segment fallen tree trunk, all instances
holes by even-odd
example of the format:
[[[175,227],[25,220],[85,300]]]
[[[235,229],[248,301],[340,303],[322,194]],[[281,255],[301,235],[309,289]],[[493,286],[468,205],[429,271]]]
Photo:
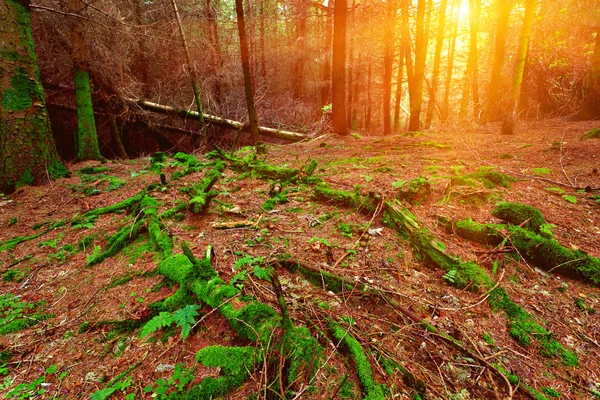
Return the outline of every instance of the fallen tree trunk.
[[[182,118],[191,117],[197,119],[199,115],[196,111],[189,111],[168,106],[141,100],[125,99],[136,104],[144,110],[166,114],[176,115]],[[259,126],[259,134],[265,136],[293,142],[298,142],[308,137],[306,135],[295,132],[285,131],[272,128]],[[205,122],[231,129],[249,132],[249,125],[236,121],[208,114],[203,114]]]

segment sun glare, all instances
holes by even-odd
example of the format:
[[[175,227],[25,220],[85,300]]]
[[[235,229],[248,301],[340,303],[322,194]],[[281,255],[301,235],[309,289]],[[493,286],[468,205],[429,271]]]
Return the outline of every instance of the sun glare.
[[[458,13],[459,19],[460,21],[468,20],[469,16],[469,5],[467,1],[462,1],[459,7]]]

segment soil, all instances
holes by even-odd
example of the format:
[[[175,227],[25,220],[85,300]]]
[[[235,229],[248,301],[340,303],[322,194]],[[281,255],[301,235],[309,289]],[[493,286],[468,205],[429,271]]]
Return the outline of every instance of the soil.
[[[501,223],[490,214],[498,200],[528,204],[540,209],[561,245],[600,257],[600,203],[592,197],[600,194],[600,140],[579,141],[580,137],[598,123],[554,120],[524,124],[517,136],[501,136],[499,125],[447,127],[439,131],[387,137],[321,136],[298,144],[269,146],[266,163],[302,169],[312,158],[318,161],[316,173],[334,188],[395,198],[402,183],[424,175],[432,184],[432,195],[421,205],[406,205],[446,246],[446,252],[476,262],[504,287],[513,300],[536,318],[564,347],[578,355],[577,367],[564,366],[559,359],[541,355],[535,343],[523,348],[509,335],[506,315],[491,310],[485,299],[486,293],[453,286],[449,275],[417,260],[410,242],[382,223],[381,213],[369,214],[316,200],[308,186],[302,185],[271,212],[261,207],[269,198],[270,182],[228,167],[213,189],[219,192],[202,215],[188,212],[182,221],[164,220],[178,254],[185,240],[196,257],[202,257],[208,245],[214,246],[213,267],[226,282],[248,265],[236,269],[236,260],[250,255],[256,265],[272,265],[277,256],[285,253],[303,264],[370,285],[464,344],[464,350],[426,331],[384,300],[356,293],[336,294],[311,285],[301,277],[276,266],[292,319],[295,325],[308,327],[326,351],[315,378],[301,377],[312,386],[297,397],[311,399],[363,397],[353,359],[328,334],[327,321],[334,319],[344,326],[366,351],[376,382],[386,385],[388,398],[413,398],[414,392],[397,369],[386,372],[386,359],[400,365],[426,384],[428,398],[457,399],[508,398],[508,383],[491,372],[490,365],[498,366],[520,377],[520,384],[511,384],[515,399],[529,397],[516,386],[528,385],[551,399],[555,389],[565,399],[588,399],[600,391],[600,300],[600,288],[543,271],[508,248],[495,249],[463,240],[438,224],[438,216]],[[32,306],[22,312],[30,318],[42,314],[46,317],[26,329],[0,336],[0,393],[8,398],[87,398],[110,386],[112,379],[125,372],[126,388],[112,392],[112,398],[163,398],[156,388],[173,376],[173,367],[180,364],[194,377],[179,390],[174,382],[166,382],[166,393],[176,393],[220,372],[195,361],[196,351],[210,345],[252,345],[237,336],[223,316],[204,305],[190,336],[183,340],[175,324],[141,339],[138,330],[152,315],[149,305],[174,293],[178,288],[156,273],[158,256],[146,246],[144,236],[102,263],[88,267],[85,259],[128,222],[125,214],[105,214],[86,226],[70,226],[74,216],[130,198],[160,178],[150,170],[150,157],[102,164],[110,170],[90,178],[76,172],[85,167],[99,166],[96,161],[70,165],[73,176],[42,187],[22,187],[12,194],[0,197],[0,248],[5,240],[46,231],[34,225],[66,219],[66,224],[0,253],[0,305],[5,313],[19,300]],[[268,361],[257,367],[245,383],[226,398],[280,398],[265,385],[278,354],[271,354]],[[478,171],[480,167],[493,167],[519,179],[509,187],[453,186],[452,176]],[[163,212],[189,197],[180,190],[201,180],[203,170],[177,180],[168,180],[175,167],[164,168],[168,183],[152,193]],[[246,280],[238,282],[244,293],[279,310],[272,284],[248,273]],[[215,230],[213,223],[251,220],[252,226]],[[106,176],[117,177],[125,184],[117,189]],[[96,235],[79,250],[78,244],[90,235]],[[119,329],[121,320],[137,329]],[[0,329],[10,319],[0,313]],[[289,398],[294,398],[302,386],[295,385]],[[468,355],[477,354],[485,363]]]

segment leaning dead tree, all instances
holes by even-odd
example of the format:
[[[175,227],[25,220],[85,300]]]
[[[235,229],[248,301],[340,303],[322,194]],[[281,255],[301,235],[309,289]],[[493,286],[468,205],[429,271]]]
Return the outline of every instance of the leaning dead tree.
[[[144,110],[166,114],[175,115],[185,119],[189,117],[197,119],[199,118],[198,112],[179,109],[173,107],[150,102],[141,100],[129,99],[125,100],[135,103]],[[286,131],[268,127],[258,126],[258,133],[263,136],[286,140],[292,142],[297,142],[307,138],[307,135],[295,132]],[[230,129],[247,132],[250,132],[250,126],[241,122],[228,119],[208,114],[203,114],[203,118],[206,123],[215,125]]]

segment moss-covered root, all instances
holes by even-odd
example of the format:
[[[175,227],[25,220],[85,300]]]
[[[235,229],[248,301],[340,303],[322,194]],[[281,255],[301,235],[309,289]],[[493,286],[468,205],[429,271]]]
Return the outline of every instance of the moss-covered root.
[[[248,378],[250,374],[262,361],[263,355],[254,347],[237,347],[209,346],[198,351],[196,355],[196,360],[205,366],[210,367],[220,368],[221,372],[221,376],[216,378],[212,377],[205,378],[197,385],[191,388],[188,392],[183,395],[179,394],[170,397],[171,399],[202,400],[206,400],[219,398],[227,394],[244,383]]]
[[[355,209],[359,212],[364,214],[371,215],[377,208],[379,198],[376,196],[370,197],[361,195],[359,192],[354,192],[339,190],[335,190],[324,184],[313,186],[313,193],[316,199],[322,201]]]
[[[492,212],[492,215],[502,220],[514,225],[521,225],[525,228],[533,231],[536,233],[540,233],[540,228],[547,223],[540,211],[534,207],[525,204],[506,202],[500,202]]]
[[[232,169],[244,172],[252,171],[259,177],[263,179],[274,180],[278,180],[282,182],[288,182],[293,180],[298,177],[300,170],[286,167],[280,167],[265,163],[265,162],[257,158],[257,154],[253,151],[243,157],[225,152],[223,150],[217,149],[207,154],[207,158],[219,158],[229,161]],[[238,154],[242,153],[246,149],[242,149]]]
[[[508,238],[510,242],[526,260],[547,271],[582,281],[595,286],[600,286],[600,259],[596,258],[581,250],[575,250],[562,246],[556,239],[550,239],[518,226],[508,225],[482,224],[469,220],[452,222],[453,232],[466,239],[486,244],[497,245],[507,240],[505,232],[508,232]]]
[[[544,328],[535,322],[533,317],[510,299],[506,291],[495,283],[484,269],[472,262],[463,262],[459,258],[445,252],[445,245],[436,239],[430,231],[420,225],[415,216],[397,201],[385,203],[384,220],[387,225],[395,229],[412,243],[419,258],[430,265],[449,271],[455,271],[455,285],[464,286],[471,283],[470,287],[491,290],[488,302],[493,310],[503,310],[509,321],[509,334],[523,346],[530,345],[532,336],[537,337],[539,341],[541,354],[549,357],[559,356],[566,365],[573,366],[577,364],[577,358],[574,353],[568,351]],[[530,235],[536,235],[532,232],[512,225],[509,229],[516,228]],[[458,228],[458,223],[453,225]]]
[[[328,327],[336,341],[337,341],[345,345],[353,359],[355,363],[356,371],[358,377],[365,395],[364,399],[366,400],[385,399],[382,386],[375,382],[371,366],[360,343],[345,330],[335,322],[329,322]]]
[[[143,191],[136,195],[122,201],[118,203],[105,207],[91,210],[74,219],[71,223],[71,225],[75,225],[79,221],[84,220],[90,217],[103,215],[117,212],[123,210],[131,210],[137,206],[141,202],[145,195]]]
[[[189,191],[189,192],[192,197],[189,203],[190,210],[195,213],[200,213],[205,210],[210,200],[219,193],[215,191],[210,191],[221,175],[225,168],[225,164],[221,162],[217,162],[214,168],[207,172],[201,182],[193,186]]]
[[[131,226],[129,225],[122,227],[118,232],[111,236],[103,250],[98,253],[95,252],[87,258],[87,266],[89,267],[100,263],[106,259],[115,255],[120,251],[128,244],[133,242],[139,235],[141,229],[145,222],[143,221],[138,221]]]
[[[419,205],[425,203],[429,198],[432,192],[431,184],[429,180],[425,177],[421,176],[412,180],[403,186],[400,190],[397,195],[398,199],[406,201],[414,205]]]

